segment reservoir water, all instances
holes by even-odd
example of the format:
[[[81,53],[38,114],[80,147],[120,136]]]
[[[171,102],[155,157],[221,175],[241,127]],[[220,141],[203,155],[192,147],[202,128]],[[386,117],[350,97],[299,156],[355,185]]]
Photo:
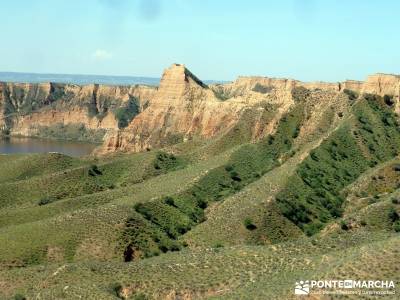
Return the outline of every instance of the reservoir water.
[[[9,138],[0,138],[0,153],[5,154],[28,153],[43,153],[56,152],[71,156],[77,157],[87,155],[91,153],[98,145],[90,143],[68,141],[52,140],[35,138],[21,137],[11,137]]]

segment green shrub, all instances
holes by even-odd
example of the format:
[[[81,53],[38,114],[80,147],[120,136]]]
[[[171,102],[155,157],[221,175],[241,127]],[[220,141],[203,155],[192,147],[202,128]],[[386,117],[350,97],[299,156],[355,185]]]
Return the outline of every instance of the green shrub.
[[[320,231],[323,226],[323,224],[319,222],[313,222],[315,223],[306,224],[304,227],[304,231],[307,236],[311,236]]]
[[[113,283],[110,288],[110,289],[114,296],[116,296],[116,297],[121,299],[125,299],[122,295],[121,293],[123,289],[123,286],[119,283]]]
[[[264,94],[268,93],[273,89],[270,87],[266,86],[259,84],[261,83],[255,83],[257,84],[253,87],[252,91]]]
[[[135,294],[132,299],[135,300],[145,300],[150,299],[143,293],[137,293],[139,294]]]
[[[387,104],[389,106],[393,106],[395,102],[394,103],[393,97],[394,99],[393,95],[384,95],[383,99],[384,99],[385,104]]]
[[[159,226],[146,219],[139,213],[133,213],[127,220],[124,228],[120,237],[120,247],[123,253],[124,261],[130,261],[135,258],[157,256],[161,252],[171,251],[174,249],[180,249],[180,245],[179,242],[172,239],[164,232],[163,232]],[[137,205],[136,209],[140,210],[142,205]]]
[[[396,221],[393,225],[393,230],[396,232],[400,232],[400,221]]]
[[[160,228],[164,232],[172,239],[177,239],[181,235],[187,232],[191,227],[193,223],[187,215],[181,212],[178,208],[170,206],[162,202],[158,201],[150,201],[152,202],[140,203],[135,206],[135,210],[139,213],[144,216],[144,218]]]
[[[147,173],[146,171],[147,177],[149,177],[167,173],[168,172],[177,170],[182,168],[186,166],[187,162],[183,159],[171,153],[167,153],[160,150],[157,154],[150,167],[147,168]]]
[[[88,142],[99,143],[103,141],[104,136],[106,132],[104,129],[92,129],[88,128],[83,124],[67,124],[57,123],[50,126],[37,126],[37,131],[35,136],[43,138],[54,139],[67,140],[84,141]]]
[[[139,114],[140,110],[139,102],[138,99],[134,98],[130,98],[126,104],[122,107],[118,108],[114,113],[116,118],[118,122],[118,127],[121,129],[127,127],[134,117]]]
[[[343,219],[340,223],[340,225],[341,229],[346,231],[350,229],[347,223],[347,221],[346,223]]]
[[[317,148],[300,164],[295,173],[288,182],[287,186],[275,197],[282,213],[290,220],[309,234],[318,228],[322,228],[324,226],[313,226],[312,224],[323,224],[334,218],[340,217],[343,210],[342,206],[344,199],[341,193],[344,187],[353,182],[364,172],[369,168],[374,166],[379,162],[383,162],[391,159],[397,155],[397,150],[400,146],[400,132],[393,112],[383,103],[382,99],[376,96],[366,95],[362,101],[355,104],[352,108],[356,119],[354,124],[344,124]],[[354,126],[359,130],[353,130]]]
[[[15,294],[13,299],[16,300],[26,300],[26,297],[24,295],[17,293],[19,294]]]
[[[399,220],[400,218],[400,217],[395,208],[393,207],[392,206],[389,210],[388,215],[389,220],[393,223]]]
[[[232,97],[233,96],[225,92],[223,88],[218,88],[220,89],[214,89],[213,92],[216,98],[217,98],[222,101],[224,101]]]
[[[176,207],[175,203],[173,198],[169,196],[168,196],[166,197],[165,197],[164,201],[167,205],[171,206]]]
[[[96,102],[91,101],[91,102],[87,104],[87,113],[90,118],[96,117],[97,116],[99,112],[97,108]]]
[[[219,201],[237,192],[250,183],[256,180],[263,174],[277,165],[277,160],[283,157],[287,158],[293,142],[293,138],[304,119],[304,104],[298,104],[287,113],[280,121],[274,136],[270,136],[256,144],[246,144],[233,153],[227,164],[209,171],[206,175],[202,177],[190,188],[177,195],[135,205],[135,211],[144,219],[136,220],[137,216],[130,218],[126,225],[125,231],[127,236],[140,236],[140,242],[136,242],[132,239],[123,239],[123,245],[131,244],[150,256],[155,247],[163,252],[177,250],[181,246],[175,240],[194,226],[204,221],[204,210],[212,201]],[[159,174],[183,167],[186,163],[180,158],[165,152],[158,152],[152,166],[153,168],[149,173],[155,173]],[[253,230],[257,227],[253,224],[248,224],[248,229]],[[146,227],[139,235],[141,225]]]
[[[93,177],[97,176],[102,175],[102,171],[98,169],[98,166],[96,165],[91,165],[88,170],[88,175]]]
[[[298,102],[302,102],[306,100],[309,97],[311,93],[307,88],[300,86],[299,87],[295,87],[292,91],[292,96],[294,100],[294,101]]]
[[[52,197],[47,196],[42,198],[41,198],[38,203],[39,206],[41,206],[49,204],[55,201],[56,199]]]
[[[393,170],[397,172],[400,172],[400,164],[396,164],[393,166]]]
[[[355,91],[348,89],[344,89],[343,92],[348,96],[349,100],[353,101],[357,99],[358,97],[358,93],[355,92]]]
[[[246,228],[246,229],[251,230],[251,231],[256,229],[257,227],[253,222],[251,218],[246,218],[243,223]]]

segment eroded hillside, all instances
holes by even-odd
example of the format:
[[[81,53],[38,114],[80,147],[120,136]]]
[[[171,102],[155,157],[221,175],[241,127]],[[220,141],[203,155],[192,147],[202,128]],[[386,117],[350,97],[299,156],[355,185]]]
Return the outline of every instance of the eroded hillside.
[[[126,87],[94,85],[82,86],[55,83],[37,84],[7,83],[0,83],[0,124],[3,134],[26,136],[36,136],[50,138],[81,140],[87,140],[101,143],[105,134],[110,131],[114,131],[127,126],[130,121],[145,108],[148,102],[153,96],[155,88],[143,86]]]
[[[306,83],[289,79],[277,79],[261,77],[241,77],[232,83],[207,86],[183,65],[174,64],[164,72],[159,87],[137,86],[106,86],[97,84],[85,86],[54,83],[38,84],[0,83],[0,126],[3,134],[95,141],[104,143],[97,153],[108,153],[117,151],[134,152],[175,144],[197,138],[210,138],[226,134],[241,123],[247,123],[248,141],[256,141],[273,132],[279,119],[293,104],[292,90],[300,88],[319,91],[320,102],[331,103],[335,96],[345,91],[361,94],[368,93],[389,97],[395,103],[395,111],[399,112],[400,77],[393,75],[378,74],[368,77],[367,82],[347,81],[340,83],[326,83],[320,82]]]
[[[294,80],[259,78],[239,78],[235,83],[207,86],[181,65],[174,65],[165,72],[159,88],[139,87],[106,89],[113,97],[104,118],[115,118],[114,104],[125,105],[134,97],[137,101],[137,113],[120,128],[111,126],[98,153],[108,155],[74,158],[59,154],[0,155],[0,297],[13,299],[17,295],[31,299],[271,299],[292,299],[294,282],[300,279],[346,279],[350,278],[399,280],[400,184],[400,121],[397,113],[399,102],[399,77],[390,75],[373,75],[366,82],[322,83],[302,83]],[[94,97],[92,88],[74,87],[81,98],[65,99],[65,95],[53,100],[52,95],[32,87],[28,99],[39,99],[30,113],[22,113],[26,96],[15,97],[9,84],[3,89],[17,114],[7,121],[12,132],[24,120],[48,114],[68,113],[68,104],[73,109],[96,98],[96,115],[89,120],[98,120],[104,106],[100,86]],[[89,109],[83,106],[82,119]],[[63,91],[71,87],[61,86]]]

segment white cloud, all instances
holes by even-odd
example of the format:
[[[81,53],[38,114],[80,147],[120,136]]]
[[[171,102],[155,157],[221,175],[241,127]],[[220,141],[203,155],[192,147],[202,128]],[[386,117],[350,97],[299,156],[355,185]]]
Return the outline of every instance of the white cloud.
[[[102,61],[111,59],[113,57],[112,53],[107,51],[108,50],[101,49],[97,49],[97,50],[93,52],[92,57],[95,60]]]

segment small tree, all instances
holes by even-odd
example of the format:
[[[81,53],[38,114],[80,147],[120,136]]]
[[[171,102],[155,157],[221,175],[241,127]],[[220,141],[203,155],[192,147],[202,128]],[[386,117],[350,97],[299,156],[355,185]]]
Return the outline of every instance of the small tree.
[[[400,221],[396,221],[393,225],[393,228],[395,232],[400,232]]]
[[[253,223],[252,219],[248,217],[248,219],[247,217],[244,221],[244,223],[243,223],[246,228],[246,229],[251,230],[255,230],[257,228],[255,224]]]
[[[91,165],[88,171],[88,175],[90,176],[94,176],[93,177],[98,175],[102,175],[102,174],[101,170],[99,170],[97,165]]]
[[[383,99],[384,99],[385,104],[389,106],[393,106],[394,102],[395,103],[393,99],[393,95],[384,95]]]
[[[21,294],[17,293],[19,294],[15,294],[14,299],[15,300],[26,300],[26,297]]]
[[[354,91],[349,89],[344,89],[343,92],[348,96],[349,100],[353,101],[357,99],[358,98],[358,94]]]
[[[347,223],[343,220],[340,222],[341,229],[346,231],[349,230],[349,227]]]
[[[125,299],[125,298],[122,294],[123,286],[119,283],[114,283],[111,285],[111,289],[113,293],[116,297],[121,299]]]
[[[173,198],[169,196],[167,196],[167,198],[166,196],[164,200],[165,204],[166,204],[170,206],[176,207],[176,206],[175,202]]]
[[[51,197],[46,196],[46,197],[41,198],[38,203],[39,206],[41,206],[49,204],[53,202],[55,200]]]
[[[395,208],[391,207],[389,211],[388,216],[392,223],[393,221],[393,223],[399,220],[400,219],[399,215],[396,210]]]

